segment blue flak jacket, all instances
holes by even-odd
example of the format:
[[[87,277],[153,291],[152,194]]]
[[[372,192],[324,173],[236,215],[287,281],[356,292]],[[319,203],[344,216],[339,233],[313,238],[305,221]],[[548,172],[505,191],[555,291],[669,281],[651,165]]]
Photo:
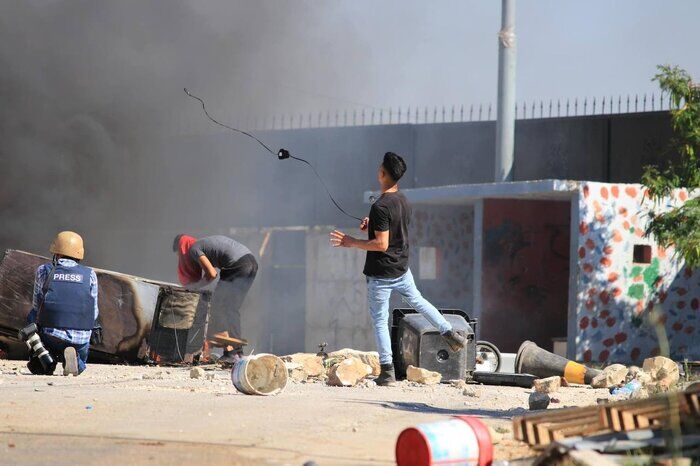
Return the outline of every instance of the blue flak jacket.
[[[39,312],[37,323],[41,326],[61,329],[92,330],[95,322],[94,309],[94,300],[90,292],[90,283],[91,269],[79,264],[73,267],[66,267],[58,264],[51,269],[47,278],[49,285],[45,295],[43,306]]]

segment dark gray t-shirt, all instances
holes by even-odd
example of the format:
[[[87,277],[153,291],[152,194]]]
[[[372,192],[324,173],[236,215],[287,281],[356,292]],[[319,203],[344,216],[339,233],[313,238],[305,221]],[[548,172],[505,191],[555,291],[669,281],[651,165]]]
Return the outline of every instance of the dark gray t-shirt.
[[[191,259],[198,263],[200,256],[205,255],[214,267],[221,269],[225,269],[230,267],[242,257],[248,254],[252,254],[250,250],[244,245],[230,238],[220,235],[216,235],[198,239],[192,246],[189,251]]]

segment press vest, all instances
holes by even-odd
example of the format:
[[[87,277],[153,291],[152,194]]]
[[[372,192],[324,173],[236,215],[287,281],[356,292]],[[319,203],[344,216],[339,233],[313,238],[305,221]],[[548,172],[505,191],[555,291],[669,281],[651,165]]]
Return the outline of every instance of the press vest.
[[[37,323],[41,326],[55,328],[81,330],[92,330],[95,322],[94,307],[94,299],[90,292],[90,278],[92,270],[87,267],[79,265],[68,267],[58,264],[50,269],[47,281],[49,285],[45,293],[43,306],[39,311]]]

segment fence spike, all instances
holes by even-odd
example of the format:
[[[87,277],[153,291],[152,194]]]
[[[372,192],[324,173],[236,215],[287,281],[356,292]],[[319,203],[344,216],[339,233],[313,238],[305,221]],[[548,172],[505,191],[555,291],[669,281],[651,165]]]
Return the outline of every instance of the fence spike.
[[[655,109],[655,95],[653,92],[651,95],[651,110],[654,111]]]
[[[464,120],[464,107],[463,103],[460,107],[460,122],[463,122]]]
[[[578,99],[576,96],[574,104],[574,116],[578,116]]]
[[[469,117],[469,121],[473,121],[473,116],[474,106],[472,103],[470,106]]]
[[[478,121],[481,121],[482,119],[483,104],[480,103],[479,106],[478,117]]]
[[[646,111],[647,96],[646,92],[643,97],[643,109],[641,110]]]
[[[490,121],[491,119],[492,109],[492,105],[493,104],[489,103],[487,115],[487,121]]]
[[[415,113],[415,123],[418,124],[419,122],[419,108],[420,107],[416,106]]]
[[[531,118],[535,118],[535,108],[536,104],[533,100],[531,110]]]
[[[566,105],[566,114],[567,118],[569,116],[569,112],[570,104],[569,98],[567,98]]]
[[[638,100],[639,102],[638,94],[635,94],[635,98],[634,103],[635,107],[635,112],[639,111],[638,110]]]

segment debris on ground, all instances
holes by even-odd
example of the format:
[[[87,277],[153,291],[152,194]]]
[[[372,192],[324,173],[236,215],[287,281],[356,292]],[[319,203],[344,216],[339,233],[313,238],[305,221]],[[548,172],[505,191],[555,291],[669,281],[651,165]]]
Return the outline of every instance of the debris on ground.
[[[536,392],[531,393],[528,399],[529,409],[532,410],[545,410],[549,405],[551,400],[548,394],[538,392],[534,391]]]
[[[194,379],[198,379],[204,377],[205,373],[204,369],[203,369],[199,367],[193,367],[190,371],[190,378]]]
[[[346,348],[329,353],[327,358],[336,360],[339,362],[348,358],[353,357],[360,359],[364,363],[370,366],[372,369],[371,375],[378,376],[381,371],[378,352],[372,352],[360,351],[348,348]]]
[[[657,356],[652,358],[648,358],[644,360],[642,368],[652,379],[653,388],[657,391],[662,392],[668,391],[672,387],[679,381],[680,375],[678,365],[671,359],[661,356]]]
[[[465,380],[458,379],[456,380],[451,380],[449,381],[450,385],[460,390],[463,390],[469,386]]]
[[[535,380],[533,384],[533,388],[536,392],[543,393],[553,393],[557,391],[562,385],[563,377],[559,376],[553,376],[549,377]]]
[[[616,387],[624,383],[629,371],[627,367],[621,364],[613,364],[606,367],[601,373],[594,377],[590,385],[595,388],[605,388]]]
[[[308,378],[313,378],[317,379],[321,378],[325,378],[326,370],[324,366],[322,357],[309,353],[295,353],[281,358],[285,363],[291,379],[298,382],[305,382]]]
[[[515,417],[513,421],[514,437],[535,447],[543,447],[552,442],[569,437],[575,438],[577,442],[581,442],[580,436],[589,436],[611,432],[623,432],[641,429],[666,429],[672,427],[673,419],[681,420],[681,426],[694,427],[700,419],[700,387],[680,392],[667,393],[640,400],[627,400],[601,404],[593,406],[556,410],[541,414],[534,414]]]
[[[468,386],[463,389],[462,393],[464,396],[471,397],[477,397],[477,398],[481,396],[481,391],[471,386]]]
[[[611,395],[626,395],[630,397],[643,388],[641,383],[636,380],[632,380],[626,384],[621,387],[617,387],[611,388]]]
[[[142,379],[147,380],[163,379],[164,378],[162,370],[154,373],[146,373],[142,374]]]
[[[372,373],[372,368],[357,357],[350,357],[340,362],[335,364],[328,370],[327,375],[328,377],[327,384],[334,386],[354,386],[360,381]]]
[[[406,370],[406,378],[408,381],[426,385],[432,385],[440,383],[442,376],[440,373],[427,370],[427,369],[417,367],[409,365]]]

